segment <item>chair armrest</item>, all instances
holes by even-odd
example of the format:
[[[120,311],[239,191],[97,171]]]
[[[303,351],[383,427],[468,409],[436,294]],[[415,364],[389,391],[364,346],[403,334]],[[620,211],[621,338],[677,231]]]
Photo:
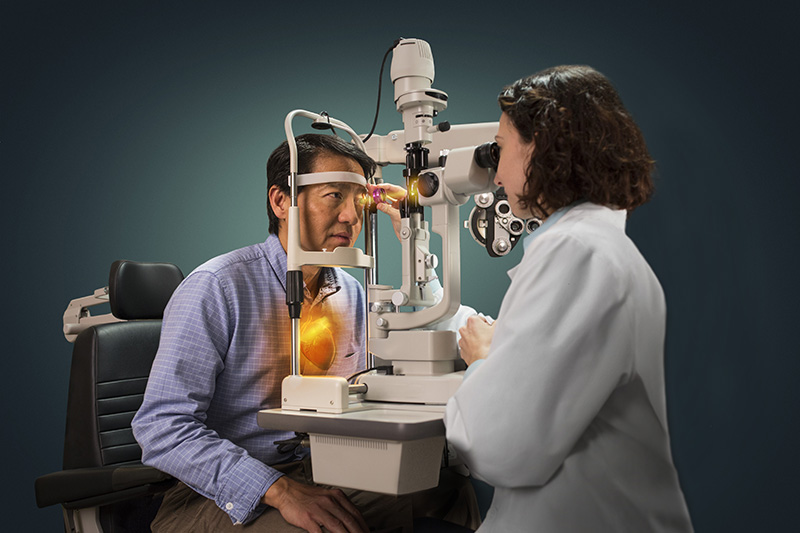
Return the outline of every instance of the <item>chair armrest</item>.
[[[152,467],[141,465],[114,466],[83,468],[59,471],[39,477],[35,481],[35,488],[37,504],[40,508],[55,504],[65,505],[76,501],[90,498],[104,500],[100,503],[108,503],[127,498],[126,494],[141,492],[130,489],[146,489],[150,486],[171,480],[171,476]]]

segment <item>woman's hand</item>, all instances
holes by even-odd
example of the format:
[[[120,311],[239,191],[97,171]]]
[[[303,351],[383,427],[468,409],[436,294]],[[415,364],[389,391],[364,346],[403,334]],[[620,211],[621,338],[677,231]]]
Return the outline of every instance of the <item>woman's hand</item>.
[[[462,359],[469,365],[479,359],[485,359],[488,355],[490,346],[495,329],[496,321],[490,324],[486,319],[478,315],[473,315],[468,318],[465,326],[459,328],[460,339],[458,343]]]
[[[377,209],[381,211],[389,216],[398,239],[400,241],[400,214],[398,206],[400,201],[406,197],[407,191],[402,187],[388,183],[382,183],[378,185],[373,185],[368,183],[367,186],[370,196],[375,189],[383,189],[386,193],[386,201],[377,204]]]

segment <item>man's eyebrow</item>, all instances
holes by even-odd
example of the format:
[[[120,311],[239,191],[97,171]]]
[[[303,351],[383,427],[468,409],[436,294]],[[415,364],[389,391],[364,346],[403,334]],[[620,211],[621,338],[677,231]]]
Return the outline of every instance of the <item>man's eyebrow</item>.
[[[366,186],[358,184],[347,182],[329,182],[324,185],[326,185],[337,188],[340,191],[353,189],[359,191],[366,190]]]

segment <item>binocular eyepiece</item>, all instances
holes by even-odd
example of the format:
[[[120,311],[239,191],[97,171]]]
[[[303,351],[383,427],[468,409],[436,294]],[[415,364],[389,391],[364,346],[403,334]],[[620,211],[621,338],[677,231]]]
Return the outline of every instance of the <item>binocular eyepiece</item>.
[[[476,147],[474,154],[474,158],[477,165],[482,168],[490,168],[496,170],[499,162],[500,154],[499,148],[496,142],[488,142]]]

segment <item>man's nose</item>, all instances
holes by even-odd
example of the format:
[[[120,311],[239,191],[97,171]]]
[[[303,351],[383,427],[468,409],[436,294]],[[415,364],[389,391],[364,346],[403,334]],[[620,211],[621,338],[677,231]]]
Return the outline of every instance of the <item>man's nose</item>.
[[[339,221],[351,225],[355,225],[359,222],[360,218],[361,205],[359,203],[359,196],[355,196],[349,201],[343,202],[343,206],[339,214]]]

